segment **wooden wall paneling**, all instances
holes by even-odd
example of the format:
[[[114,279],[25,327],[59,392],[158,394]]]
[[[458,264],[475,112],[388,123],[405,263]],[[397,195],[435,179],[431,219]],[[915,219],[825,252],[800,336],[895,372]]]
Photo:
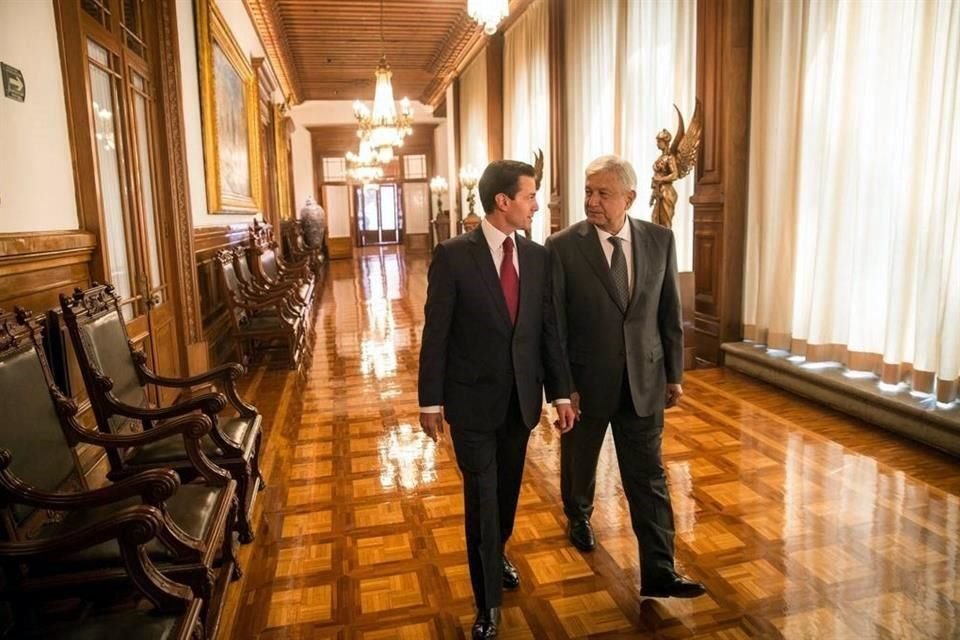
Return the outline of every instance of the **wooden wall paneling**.
[[[549,209],[551,233],[567,226],[569,217],[566,213],[562,197],[563,178],[566,174],[566,137],[565,112],[566,88],[564,30],[565,0],[549,0],[549,34],[548,38],[550,89],[550,161]]]
[[[488,39],[484,54],[486,55],[486,77],[487,103],[486,111],[487,123],[487,145],[489,161],[503,159],[504,138],[503,117],[503,60],[504,38],[503,31],[501,30]]]
[[[197,276],[205,341],[208,346],[208,354],[211,364],[219,364],[230,359],[235,347],[229,337],[230,321],[225,295],[221,287],[220,278],[215,261],[216,253],[222,249],[246,245],[249,241],[250,225],[243,223],[229,225],[198,228],[194,230],[194,243],[196,252]]]
[[[160,42],[155,67],[158,80],[159,124],[157,128],[158,147],[164,151],[158,154],[158,166],[164,188],[158,189],[164,239],[161,244],[166,250],[165,266],[175,302],[173,316],[179,336],[180,361],[189,376],[208,369],[207,347],[204,338],[198,291],[196,263],[193,244],[193,218],[189,199],[184,122],[182,107],[181,69],[179,56],[176,5],[175,0],[159,0],[155,5],[158,38]]]
[[[695,329],[698,361],[708,363],[722,363],[721,343],[742,340],[742,323],[743,271],[747,194],[752,34],[752,0],[701,0],[698,5],[697,64],[697,94],[704,107],[704,135],[694,195],[691,200],[694,206]]]
[[[21,306],[39,315],[59,305],[59,293],[70,293],[74,287],[87,287],[92,280],[91,263],[97,247],[96,236],[89,231],[73,231],[0,234],[0,307],[10,311],[15,306]]]

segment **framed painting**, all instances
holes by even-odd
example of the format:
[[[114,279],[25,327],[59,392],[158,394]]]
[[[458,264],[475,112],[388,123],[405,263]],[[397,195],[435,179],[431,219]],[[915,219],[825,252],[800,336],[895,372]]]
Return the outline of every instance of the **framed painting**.
[[[205,173],[208,206],[210,213],[255,213],[260,211],[261,195],[261,175],[258,126],[258,100],[256,79],[249,62],[230,32],[214,0],[197,0],[198,47]]]

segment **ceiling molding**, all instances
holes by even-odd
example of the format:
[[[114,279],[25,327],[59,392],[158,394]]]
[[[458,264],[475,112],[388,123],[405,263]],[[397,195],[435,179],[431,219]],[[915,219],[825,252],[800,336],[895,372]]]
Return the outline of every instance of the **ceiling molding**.
[[[285,98],[293,104],[301,103],[303,94],[298,72],[288,45],[288,38],[282,21],[277,11],[277,4],[269,0],[244,0],[244,4],[257,32]]]

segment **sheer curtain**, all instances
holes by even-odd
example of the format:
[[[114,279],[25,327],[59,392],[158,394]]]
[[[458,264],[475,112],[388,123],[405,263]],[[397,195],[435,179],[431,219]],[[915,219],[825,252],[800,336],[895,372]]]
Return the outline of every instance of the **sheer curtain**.
[[[638,173],[637,197],[630,214],[638,219],[650,220],[649,189],[652,165],[659,154],[655,136],[663,128],[676,132],[677,120],[672,104],[677,104],[687,122],[694,111],[696,76],[696,0],[654,0],[642,2],[593,1],[566,4],[567,137],[568,161],[564,197],[571,222],[583,219],[584,168],[593,159],[601,154],[615,153],[629,160]],[[681,270],[692,270],[692,210],[689,199],[693,192],[693,177],[675,183],[678,199],[673,227],[677,239],[678,265]]]
[[[486,56],[482,53],[465,69],[460,78],[459,105],[458,111],[460,120],[460,165],[457,169],[458,173],[463,166],[471,165],[479,174],[489,161],[487,142],[487,92],[486,88],[487,74]],[[461,188],[461,215],[466,217],[467,211],[466,190]],[[478,197],[475,210],[478,215],[484,215]]]
[[[934,393],[940,402],[955,401],[960,370],[960,117],[960,4],[947,0],[913,0],[886,4],[857,0],[759,1],[755,3],[750,182],[744,312],[746,337],[805,357],[809,361],[838,361],[855,370],[872,371],[886,385],[908,381],[915,392]]]
[[[504,158],[532,162],[534,150],[541,149],[544,155],[544,172],[538,197],[540,208],[534,219],[531,238],[542,243],[550,231],[549,203],[551,166],[550,161],[549,16],[547,1],[536,0],[505,34],[503,74],[504,96]]]

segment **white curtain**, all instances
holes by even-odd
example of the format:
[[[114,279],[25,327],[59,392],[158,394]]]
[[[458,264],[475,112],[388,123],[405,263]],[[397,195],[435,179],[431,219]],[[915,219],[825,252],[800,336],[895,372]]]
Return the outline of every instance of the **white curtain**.
[[[571,222],[585,218],[582,207],[585,167],[593,158],[614,152],[632,162],[638,175],[637,198],[630,212],[631,217],[650,220],[650,180],[653,163],[660,153],[655,144],[657,133],[665,128],[675,133],[678,121],[672,105],[677,105],[687,123],[694,112],[696,75],[696,0],[653,0],[642,2],[619,2],[615,0],[580,0],[566,5],[566,48],[568,174],[564,197]],[[678,198],[673,227],[677,240],[678,264],[681,271],[692,270],[692,210],[689,199],[693,192],[694,179],[692,175],[676,183]]]
[[[460,85],[458,110],[460,126],[460,169],[469,164],[480,174],[489,161],[487,141],[487,72],[486,57],[482,52],[465,70],[459,79]],[[465,188],[461,190],[461,217],[468,213]],[[475,211],[478,215],[483,215],[482,207],[477,196]]]
[[[744,311],[746,337],[776,348],[787,349],[812,361],[839,361],[852,369],[872,371],[887,385],[909,381],[915,392],[934,393],[941,402],[956,400],[960,363],[960,116],[960,3],[949,0],[906,0],[884,3],[861,0],[757,0],[755,6],[751,121],[750,180]]]
[[[533,163],[533,152],[540,148],[544,155],[544,171],[538,198],[540,209],[534,219],[531,235],[535,241],[543,242],[550,230],[549,200],[550,196],[550,94],[549,71],[549,18],[547,1],[536,0],[505,34],[503,70],[504,104],[504,158]]]

